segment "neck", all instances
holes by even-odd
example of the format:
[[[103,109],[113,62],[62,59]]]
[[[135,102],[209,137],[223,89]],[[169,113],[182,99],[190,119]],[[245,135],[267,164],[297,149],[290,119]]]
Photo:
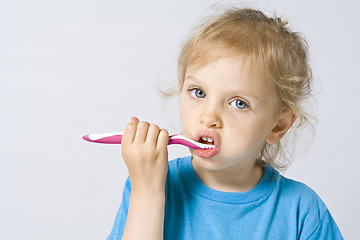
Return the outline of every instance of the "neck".
[[[240,165],[235,168],[231,168],[218,170],[209,170],[196,166],[193,161],[193,166],[195,171],[202,182],[207,186],[215,190],[226,192],[244,192],[248,191],[252,189],[259,183],[262,178],[263,174],[263,167],[255,161],[249,163],[244,163]]]

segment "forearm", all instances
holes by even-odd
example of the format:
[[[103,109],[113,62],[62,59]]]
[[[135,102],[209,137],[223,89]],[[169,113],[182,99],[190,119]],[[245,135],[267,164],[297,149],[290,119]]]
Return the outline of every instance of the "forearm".
[[[146,240],[159,240],[163,239],[164,214],[165,202],[165,191],[157,190],[137,190],[133,189],[131,192],[127,220],[122,239],[125,240],[143,239]]]

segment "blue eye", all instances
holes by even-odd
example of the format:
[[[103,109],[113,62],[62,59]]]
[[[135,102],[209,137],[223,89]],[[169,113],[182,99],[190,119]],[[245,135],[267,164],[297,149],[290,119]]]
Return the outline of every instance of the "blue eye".
[[[235,108],[243,110],[243,109],[247,109],[248,107],[248,105],[243,101],[239,99],[236,99],[231,102],[231,106],[235,107]]]
[[[195,97],[196,98],[204,98],[206,96],[205,92],[200,89],[191,89],[190,92],[191,96]]]

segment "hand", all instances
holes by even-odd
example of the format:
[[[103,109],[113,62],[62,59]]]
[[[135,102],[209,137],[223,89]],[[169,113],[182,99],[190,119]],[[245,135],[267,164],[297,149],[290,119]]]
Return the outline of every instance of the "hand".
[[[167,147],[169,136],[167,130],[163,129],[160,130],[158,126],[144,122],[140,122],[136,117],[132,117],[130,122],[125,128],[122,139],[122,156],[128,168],[130,178],[132,186],[132,190],[149,190],[164,191],[167,172],[168,170],[168,156]]]

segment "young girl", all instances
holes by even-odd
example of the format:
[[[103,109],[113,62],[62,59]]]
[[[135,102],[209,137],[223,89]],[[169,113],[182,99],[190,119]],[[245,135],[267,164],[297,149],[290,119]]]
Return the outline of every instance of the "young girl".
[[[302,100],[310,94],[311,70],[309,66],[305,42],[300,35],[289,30],[281,19],[267,17],[262,12],[251,9],[231,9],[201,25],[184,46],[179,57],[178,70],[179,79],[176,93],[180,93],[182,134],[192,140],[213,144],[217,147],[211,150],[190,150],[192,155],[168,162],[167,144],[169,135],[166,130],[133,117],[125,129],[122,142],[122,155],[129,172],[129,177],[125,184],[122,202],[109,239],[197,239],[328,239],[343,239],[340,232],[327,208],[318,196],[306,185],[283,177],[274,169],[284,167],[274,158],[281,149],[280,142],[291,126],[300,125],[308,119],[301,105]]]

